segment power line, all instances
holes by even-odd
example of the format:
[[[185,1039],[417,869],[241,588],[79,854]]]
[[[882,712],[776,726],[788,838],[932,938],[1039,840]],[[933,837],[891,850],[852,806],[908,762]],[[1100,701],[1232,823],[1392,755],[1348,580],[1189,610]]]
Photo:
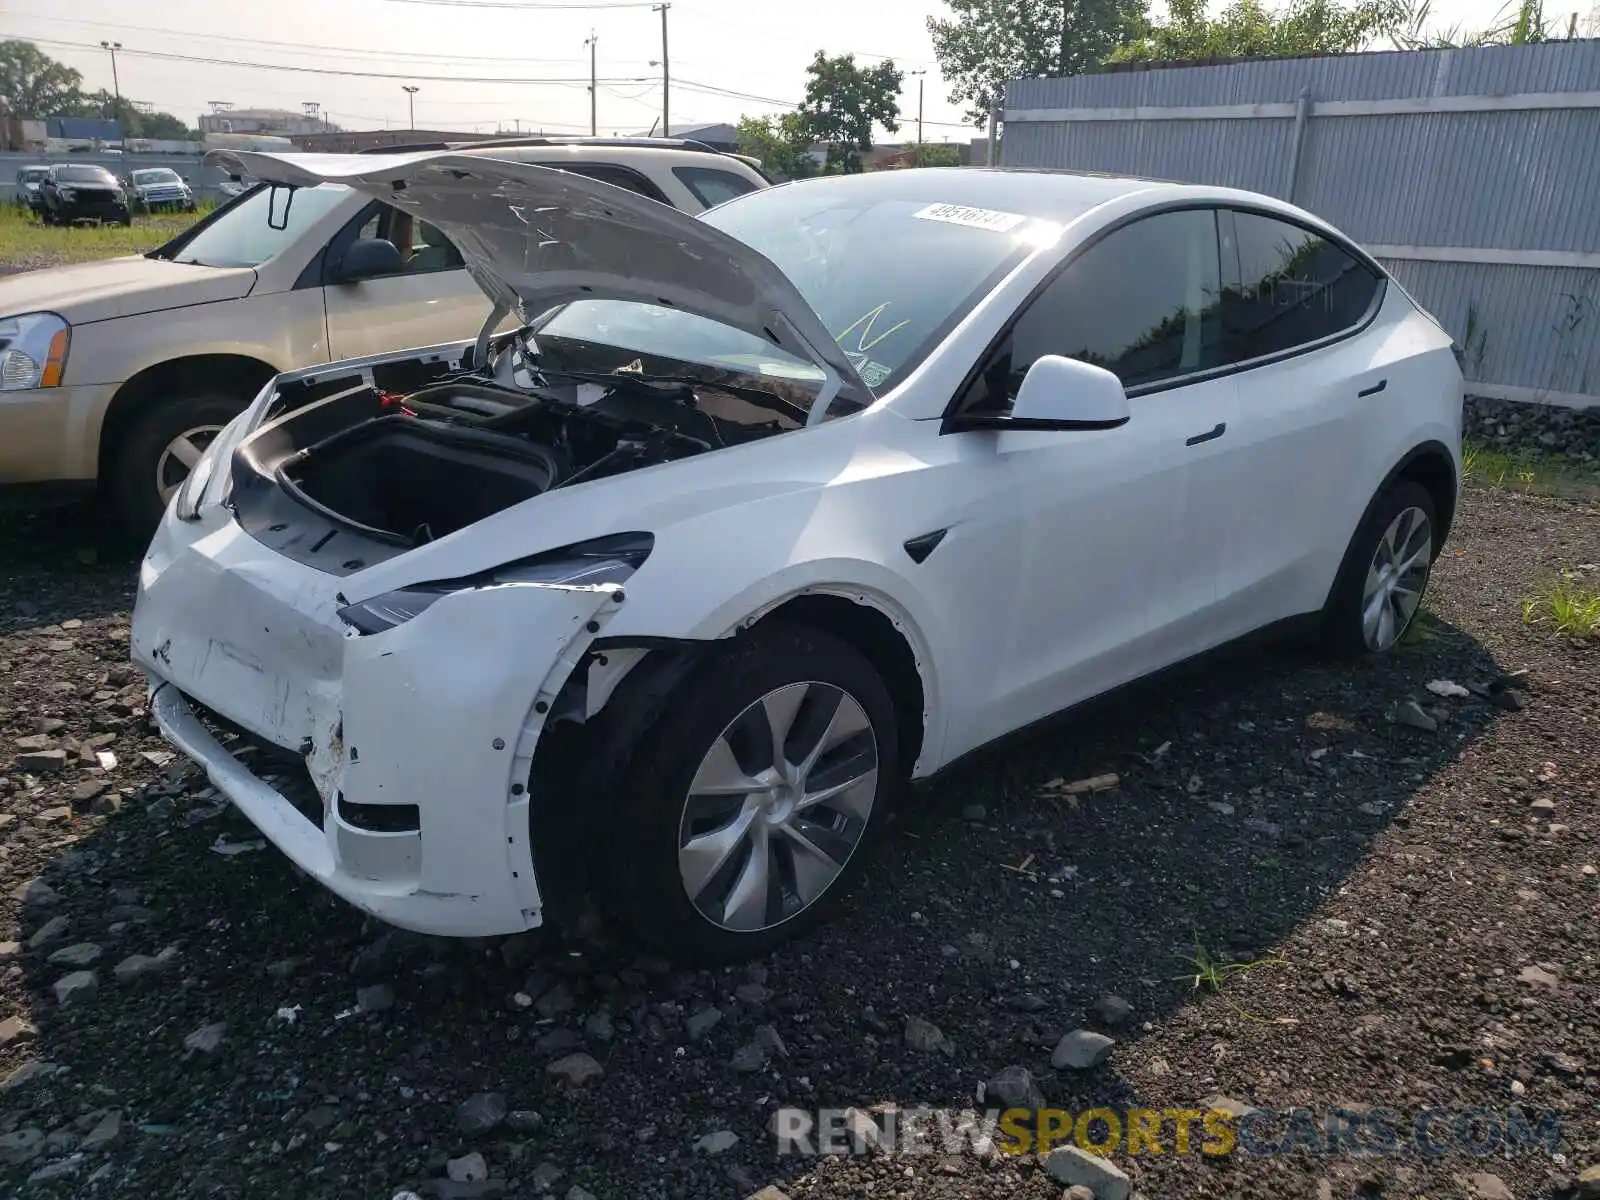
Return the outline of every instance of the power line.
[[[652,0],[571,0],[567,2],[511,2],[507,0],[389,0],[394,2],[446,7],[537,10],[588,10],[645,8],[652,7]]]
[[[300,53],[329,55],[349,60],[352,55],[373,57],[382,60],[405,59],[453,62],[574,64],[584,60],[577,57],[549,58],[462,55],[309,45],[293,42],[259,39],[130,24],[27,15],[27,19],[161,35],[202,42],[216,41],[246,46],[293,50]],[[0,16],[14,16],[20,14],[0,9]],[[645,59],[613,61],[645,62]]]
[[[147,58],[249,69],[361,78],[393,79],[432,82],[528,85],[589,83],[588,78],[577,78],[431,75],[408,72],[377,72],[271,63],[248,62],[160,51],[124,49],[120,53]],[[46,45],[96,50],[98,45],[60,40],[36,38],[31,40]],[[605,82],[624,83],[645,82],[645,77],[614,77]]]

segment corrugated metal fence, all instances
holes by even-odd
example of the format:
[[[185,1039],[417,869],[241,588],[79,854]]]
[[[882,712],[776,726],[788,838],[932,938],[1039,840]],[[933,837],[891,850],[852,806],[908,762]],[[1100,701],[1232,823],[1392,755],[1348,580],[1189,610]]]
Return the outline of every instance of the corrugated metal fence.
[[[1007,166],[1059,167],[1246,188],[1288,199],[1328,220],[1371,250],[1466,348],[1474,395],[1584,407],[1600,406],[1600,40],[1522,46],[1354,55],[1014,81],[1008,86],[1001,160]]]

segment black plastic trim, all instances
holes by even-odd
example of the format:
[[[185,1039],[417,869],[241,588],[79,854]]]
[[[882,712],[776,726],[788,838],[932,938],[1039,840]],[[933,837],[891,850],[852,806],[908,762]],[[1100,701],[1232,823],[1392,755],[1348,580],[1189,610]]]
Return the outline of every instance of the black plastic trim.
[[[1211,430],[1190,437],[1186,439],[1185,445],[1191,447],[1221,438],[1226,430],[1226,423],[1218,422]]]
[[[1386,389],[1387,383],[1387,379],[1383,379],[1376,384],[1357,392],[1358,398],[1366,398],[1381,393]]]
[[[1097,420],[1085,420],[1015,417],[1002,414],[972,414],[947,416],[940,433],[951,433],[978,430],[1039,432],[1066,432],[1101,431],[1121,427],[1129,422],[1130,416]]]
[[[906,540],[902,546],[915,564],[922,564],[940,544],[947,533],[947,529],[941,528]]]

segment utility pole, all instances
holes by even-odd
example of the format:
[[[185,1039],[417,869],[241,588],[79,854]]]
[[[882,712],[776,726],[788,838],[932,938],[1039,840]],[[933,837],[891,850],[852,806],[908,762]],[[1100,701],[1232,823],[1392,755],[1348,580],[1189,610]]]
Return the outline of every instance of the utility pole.
[[[416,93],[421,89],[416,85],[402,85],[403,90],[408,94],[408,129],[413,132],[416,130],[414,111],[414,98]]]
[[[662,121],[662,137],[671,137],[669,100],[670,80],[668,50],[668,12],[671,5],[668,1],[652,7],[661,14]]]
[[[591,69],[591,80],[589,88],[591,97],[591,136],[597,136],[597,80],[596,57],[597,37],[592,29],[591,33],[585,44],[590,49]]]
[[[116,59],[116,52],[122,48],[122,43],[102,40],[100,45],[110,53],[113,75],[114,93],[115,101],[112,115],[114,119],[120,111],[120,87]]]
[[[921,167],[921,149],[923,142],[923,100],[926,69],[908,72],[909,74],[917,77],[918,94],[916,128],[915,166]]]

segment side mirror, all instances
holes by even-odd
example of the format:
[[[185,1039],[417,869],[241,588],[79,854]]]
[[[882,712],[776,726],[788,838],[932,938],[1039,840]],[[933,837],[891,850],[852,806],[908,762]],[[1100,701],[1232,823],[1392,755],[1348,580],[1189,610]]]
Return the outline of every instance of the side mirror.
[[[1009,413],[963,415],[950,419],[949,428],[1030,431],[1079,431],[1112,429],[1127,423],[1131,416],[1123,382],[1111,371],[1076,359],[1045,354],[1029,367]]]
[[[359,238],[351,244],[333,272],[336,281],[340,283],[351,283],[379,276],[401,273],[404,265],[397,247],[389,240],[378,238]]]

